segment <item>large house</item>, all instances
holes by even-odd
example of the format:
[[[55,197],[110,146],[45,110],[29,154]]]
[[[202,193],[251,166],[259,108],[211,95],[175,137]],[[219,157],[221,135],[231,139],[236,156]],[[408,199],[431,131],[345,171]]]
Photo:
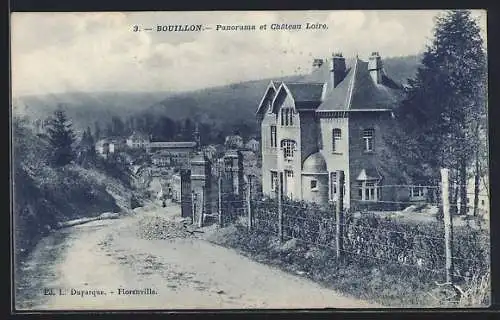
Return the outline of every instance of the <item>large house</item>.
[[[96,149],[96,152],[100,155],[106,155],[110,153],[114,153],[115,151],[115,146],[113,142],[108,139],[102,139],[98,141],[97,141],[95,149]]]
[[[189,160],[191,156],[195,150],[197,143],[193,141],[188,141],[184,142],[151,142],[146,145],[146,151],[151,154],[152,160],[154,165],[159,166],[180,166],[185,167],[189,166]]]
[[[272,196],[276,195],[279,173],[283,173],[283,190],[285,196],[293,199],[311,201],[324,204],[337,199],[336,170],[343,170],[345,175],[344,206],[348,208],[354,204],[372,203],[381,200],[390,200],[395,198],[394,191],[380,186],[394,183],[390,175],[385,173],[383,169],[381,155],[384,151],[384,143],[382,134],[390,124],[393,117],[392,108],[396,106],[402,97],[402,86],[394,81],[385,73],[380,55],[374,51],[366,62],[358,58],[346,59],[340,54],[333,54],[331,59],[314,59],[312,72],[297,82],[270,82],[258,106],[257,115],[261,125],[262,175],[263,193]]]
[[[131,148],[145,148],[148,143],[150,142],[150,137],[144,134],[140,134],[136,132],[133,133],[133,134],[129,136],[126,140],[126,145]]]
[[[125,141],[122,139],[118,137],[111,137],[107,138],[104,138],[97,141],[95,147],[96,151],[99,155],[103,155],[105,156],[109,154],[116,153],[123,150],[123,149],[125,145]]]

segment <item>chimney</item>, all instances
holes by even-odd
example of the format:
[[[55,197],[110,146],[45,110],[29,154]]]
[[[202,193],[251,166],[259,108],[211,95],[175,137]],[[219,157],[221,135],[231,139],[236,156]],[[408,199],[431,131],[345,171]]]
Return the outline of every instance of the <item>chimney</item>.
[[[345,58],[342,55],[342,53],[335,53],[332,55],[331,66],[331,76],[333,87],[334,88],[343,80],[345,76],[346,70]]]
[[[371,56],[369,57],[368,68],[371,77],[376,84],[380,84],[382,81],[382,63],[381,58],[378,52],[372,52]]]
[[[323,59],[319,59],[315,58],[313,62],[313,71],[320,68],[323,65],[324,61]]]

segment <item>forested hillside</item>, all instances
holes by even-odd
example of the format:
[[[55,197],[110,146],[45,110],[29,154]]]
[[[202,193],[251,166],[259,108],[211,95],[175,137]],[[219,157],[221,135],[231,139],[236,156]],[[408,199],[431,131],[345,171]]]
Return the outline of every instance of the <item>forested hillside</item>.
[[[104,212],[118,212],[125,206],[130,204],[130,200],[120,201],[131,196],[131,191],[126,180],[116,174],[120,171],[119,167],[109,161],[97,159],[83,163],[76,158],[65,165],[53,164],[54,150],[50,137],[42,135],[36,135],[22,120],[15,118],[13,122],[13,165],[12,169],[13,177],[13,215],[15,230],[14,236],[17,259],[21,258],[32,249],[39,239],[58,226],[58,223],[78,218],[98,216]]]
[[[198,123],[204,142],[220,143],[222,138],[236,130],[246,137],[259,135],[255,114],[257,106],[270,79],[262,79],[200,90],[174,93],[170,92],[132,93],[121,92],[67,93],[56,95],[21,97],[14,101],[15,109],[36,118],[43,119],[52,113],[58,105],[62,104],[68,116],[73,119],[75,129],[80,130],[90,127],[94,131],[100,131],[99,135],[123,135],[135,130],[156,136],[160,139],[190,139],[193,123]],[[384,68],[394,80],[404,83],[409,78],[413,77],[420,62],[420,56],[409,56],[384,59]],[[295,81],[301,77],[297,75],[272,79],[280,81]]]

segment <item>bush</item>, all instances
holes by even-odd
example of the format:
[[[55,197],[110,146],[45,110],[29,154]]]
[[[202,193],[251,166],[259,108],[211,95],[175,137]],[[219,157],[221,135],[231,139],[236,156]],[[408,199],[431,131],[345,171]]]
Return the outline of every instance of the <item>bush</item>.
[[[346,220],[345,241],[346,254],[344,259],[336,260],[335,245],[318,240],[318,244],[303,241],[295,234],[297,241],[286,235],[283,244],[277,238],[277,204],[272,198],[253,202],[255,216],[254,227],[251,232],[243,225],[235,224],[220,230],[224,235],[216,238],[217,243],[240,250],[259,261],[279,266],[285,270],[307,276],[326,285],[330,285],[338,291],[363,299],[368,299],[389,306],[447,306],[443,301],[429,298],[436,288],[436,282],[444,282],[444,251],[443,225],[436,223],[428,225],[408,225],[402,222],[370,215],[356,219],[349,213],[345,215],[351,218]],[[455,229],[455,249],[453,254],[457,273],[463,274],[466,269],[472,276],[464,278],[458,276],[456,282],[463,288],[464,294],[460,302],[460,306],[476,306],[488,304],[489,298],[489,250],[482,231],[463,227]],[[285,224],[293,223],[300,227],[300,219],[290,220],[289,217]],[[297,212],[303,218],[313,214],[305,210]],[[307,229],[307,223],[301,226]]]
[[[354,218],[350,212],[346,212],[343,237],[344,241],[344,252],[348,261],[363,260],[368,266],[389,266],[394,265],[408,267],[414,271],[422,270],[441,280],[444,276],[445,257],[444,234],[444,225],[439,222],[423,224],[409,224],[399,220],[379,217],[372,214],[363,215],[359,218]],[[330,250],[335,250],[336,224],[334,211],[332,207],[322,208],[315,204],[285,200],[283,204],[283,239],[290,239],[295,238],[309,246],[317,246]],[[475,274],[485,274],[489,266],[489,235],[484,231],[467,226],[454,228],[453,253],[454,271],[457,283],[465,283]],[[274,199],[253,200],[254,227],[262,233],[278,234],[279,230],[278,221],[278,204]]]
[[[87,178],[80,173],[77,168],[71,168],[67,167],[55,169],[48,167],[34,176],[22,169],[17,170],[14,178],[15,182],[14,203],[14,214],[16,234],[16,248],[19,252],[28,253],[40,238],[47,234],[49,230],[55,228],[58,222],[84,217],[95,216],[105,211],[115,211],[119,210],[113,197],[108,194],[104,186],[91,179]]]
[[[100,158],[96,159],[95,168],[99,170],[110,177],[118,179],[123,184],[128,187],[132,186],[132,176],[130,171],[129,166],[126,162],[123,157],[118,154],[111,154],[108,159]]]
[[[234,194],[222,194],[222,211],[223,223],[226,224],[231,223],[237,221],[238,217],[242,216],[245,212],[245,202],[244,198],[238,195]]]
[[[142,206],[142,202],[134,195],[132,195],[131,200],[131,201],[130,205],[131,209],[136,209],[134,208],[140,207]]]

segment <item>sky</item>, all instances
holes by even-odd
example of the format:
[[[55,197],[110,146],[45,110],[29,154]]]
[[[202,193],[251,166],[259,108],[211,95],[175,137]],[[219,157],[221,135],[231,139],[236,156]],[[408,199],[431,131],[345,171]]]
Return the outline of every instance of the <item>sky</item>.
[[[329,58],[333,52],[342,52],[346,57],[357,55],[365,61],[371,52],[378,51],[383,58],[421,53],[432,37],[433,19],[440,11],[428,10],[407,11],[265,11],[255,12],[151,12],[47,13],[12,13],[11,18],[11,61],[13,97],[29,94],[42,94],[75,91],[185,91],[237,82],[309,72],[313,58]],[[156,25],[177,25],[201,24],[213,29],[199,32],[156,32]],[[256,25],[256,31],[215,31],[216,25]],[[477,18],[482,29],[483,39],[486,39],[486,11],[474,10],[472,15]],[[270,30],[270,24],[303,24],[302,30]],[[305,23],[326,25],[327,29],[304,30]],[[133,25],[153,28],[153,31],[133,32]],[[267,23],[267,30],[259,31],[259,26]]]

